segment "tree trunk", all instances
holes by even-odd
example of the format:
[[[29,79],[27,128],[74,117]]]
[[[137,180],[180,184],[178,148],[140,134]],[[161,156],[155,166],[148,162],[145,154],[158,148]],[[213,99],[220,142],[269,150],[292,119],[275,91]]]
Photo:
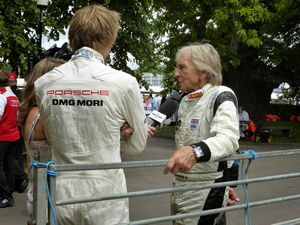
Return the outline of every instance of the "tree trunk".
[[[262,121],[267,110],[270,101],[270,97],[274,86],[274,84],[263,77],[264,72],[269,75],[270,71],[266,71],[267,68],[263,67],[261,63],[255,63],[256,60],[254,58],[252,61],[253,63],[248,63],[252,60],[247,59],[247,60],[241,62],[240,66],[238,68],[230,67],[223,75],[223,84],[232,88],[236,94],[238,99],[239,105],[242,105],[245,110],[249,113],[249,115],[255,122]]]

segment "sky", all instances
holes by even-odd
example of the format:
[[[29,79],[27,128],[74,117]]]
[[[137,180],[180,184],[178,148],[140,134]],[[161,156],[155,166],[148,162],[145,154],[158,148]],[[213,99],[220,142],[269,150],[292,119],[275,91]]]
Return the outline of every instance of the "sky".
[[[48,40],[48,38],[47,37],[43,35],[42,40],[42,46],[44,49],[48,49],[54,45],[55,44],[58,46],[56,47],[61,47],[65,42],[69,42],[68,41],[67,35],[60,34],[60,37],[58,41]]]

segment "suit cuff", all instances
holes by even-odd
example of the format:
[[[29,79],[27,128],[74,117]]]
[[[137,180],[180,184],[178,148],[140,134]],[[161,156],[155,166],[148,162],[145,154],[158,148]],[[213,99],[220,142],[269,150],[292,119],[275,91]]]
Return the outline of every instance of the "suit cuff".
[[[199,158],[198,162],[206,162],[210,160],[211,156],[211,152],[208,146],[205,142],[201,141],[197,143],[193,143],[193,145],[195,145],[201,147],[201,148],[203,151],[203,156]]]

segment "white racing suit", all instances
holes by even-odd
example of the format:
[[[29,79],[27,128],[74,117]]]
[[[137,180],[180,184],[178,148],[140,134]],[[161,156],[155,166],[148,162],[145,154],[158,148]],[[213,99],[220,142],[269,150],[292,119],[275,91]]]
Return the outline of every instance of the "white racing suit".
[[[230,88],[223,86],[214,86],[207,84],[201,89],[187,95],[181,100],[178,113],[178,120],[175,137],[177,148],[197,143],[202,149],[205,155],[201,157],[201,162],[195,164],[189,172],[185,173],[178,173],[175,177],[174,183],[175,187],[183,187],[189,185],[198,185],[211,184],[228,180],[224,171],[231,167],[234,162],[215,162],[215,160],[234,154],[239,147],[238,143],[239,135],[239,122],[237,110],[237,100],[235,95]],[[206,189],[194,190],[183,192],[176,192],[172,194],[171,205],[172,214],[182,214],[192,212],[197,212],[213,208],[219,208],[227,204],[227,198],[228,188],[219,188],[217,189]],[[204,216],[200,218],[188,218],[175,221],[174,224],[180,224],[197,225],[199,219],[199,224],[204,225],[211,225],[216,224],[222,215],[217,214],[212,216]]]
[[[51,148],[52,158],[58,164],[73,164],[108,163],[121,162],[120,151],[121,147],[120,138],[120,129],[125,121],[135,130],[128,141],[122,142],[122,150],[128,153],[137,154],[145,149],[147,138],[147,125],[138,84],[135,78],[130,75],[112,68],[103,64],[103,57],[97,52],[89,48],[85,47],[80,49],[75,53],[70,61],[44,75],[35,82],[35,88],[37,99],[41,112],[41,117]],[[106,170],[59,172],[57,176],[56,199],[60,201],[82,198],[87,198],[127,192],[126,183],[123,169]],[[128,204],[128,199],[111,200],[67,205],[57,207],[58,224],[65,225],[112,225],[129,221]]]

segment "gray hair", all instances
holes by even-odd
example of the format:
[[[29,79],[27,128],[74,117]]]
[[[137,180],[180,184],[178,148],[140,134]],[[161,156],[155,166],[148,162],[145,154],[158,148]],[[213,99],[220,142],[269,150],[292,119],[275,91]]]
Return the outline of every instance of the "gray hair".
[[[210,78],[209,77],[209,82],[213,85],[217,85],[217,86],[222,84],[222,83],[221,60],[219,55],[215,48],[210,44],[206,43],[194,43],[183,47],[178,50],[175,57],[176,61],[183,55],[190,54],[192,58],[192,61],[196,67],[199,71],[206,71],[208,74]]]

